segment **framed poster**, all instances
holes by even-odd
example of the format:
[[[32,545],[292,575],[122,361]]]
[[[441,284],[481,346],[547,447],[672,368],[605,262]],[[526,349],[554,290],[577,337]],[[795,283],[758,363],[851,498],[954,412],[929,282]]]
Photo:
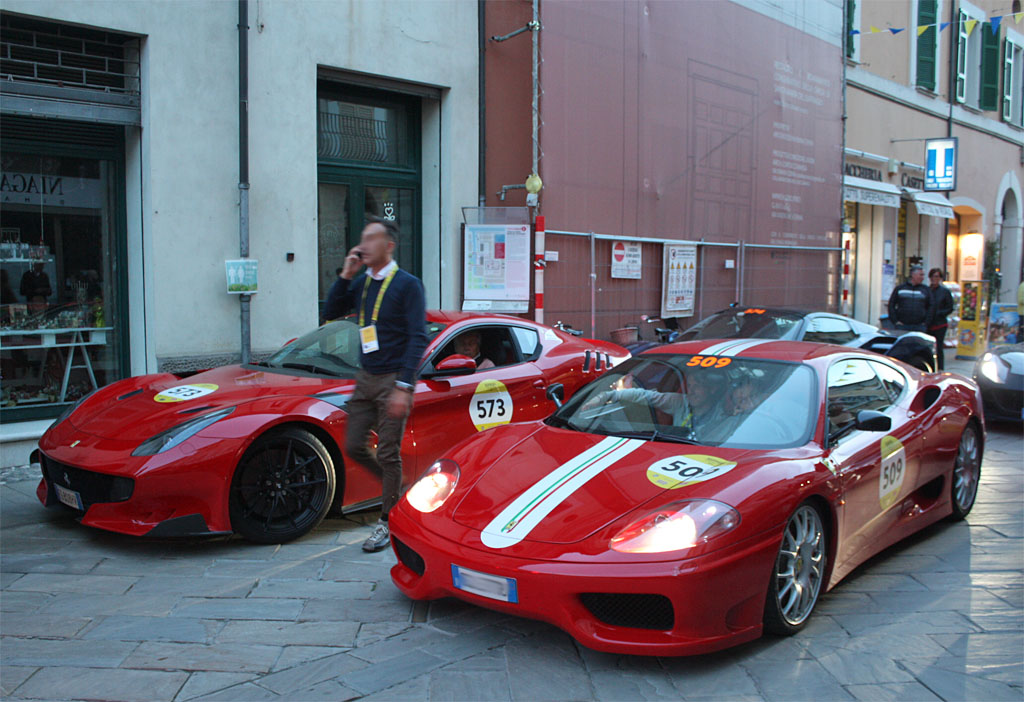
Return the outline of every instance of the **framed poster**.
[[[663,248],[663,278],[661,315],[663,319],[675,317],[693,317],[695,306],[697,246],[693,244],[666,244]]]
[[[463,311],[524,312],[528,310],[530,293],[531,266],[530,261],[530,226],[526,224],[475,224],[464,226]]]

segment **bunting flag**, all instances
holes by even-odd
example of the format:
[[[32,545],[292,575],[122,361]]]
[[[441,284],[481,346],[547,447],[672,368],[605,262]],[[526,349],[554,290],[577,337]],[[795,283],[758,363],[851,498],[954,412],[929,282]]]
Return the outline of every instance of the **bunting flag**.
[[[1006,18],[1012,17],[1015,24],[1020,24],[1024,17],[1024,12],[1019,12],[1011,15],[1003,15],[993,16],[987,19],[993,35],[998,35],[1002,21]],[[849,35],[874,34],[883,34],[887,32],[892,35],[896,35],[906,30],[906,27],[887,27],[882,29],[872,24],[867,32],[856,29],[849,30]],[[916,30],[917,37],[923,35],[929,28],[936,27],[940,33],[949,27],[951,23],[947,22],[917,25]],[[969,19],[963,24],[969,37],[978,23],[985,20]]]
[[[1015,14],[1014,15],[1014,20],[1015,24],[1019,24],[1024,17],[1024,12],[1020,12]]]

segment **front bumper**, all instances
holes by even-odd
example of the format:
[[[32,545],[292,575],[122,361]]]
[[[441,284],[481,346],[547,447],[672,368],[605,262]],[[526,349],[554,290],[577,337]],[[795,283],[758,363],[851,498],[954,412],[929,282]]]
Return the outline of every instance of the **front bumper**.
[[[1010,374],[1004,383],[994,383],[987,378],[976,373],[974,379],[978,384],[981,391],[983,408],[987,420],[1018,422],[1024,421],[1024,376],[1017,374]]]
[[[772,566],[777,553],[780,534],[766,533],[725,549],[682,561],[603,563],[576,560],[540,561],[507,556],[493,550],[467,547],[427,530],[416,516],[410,516],[403,501],[391,516],[392,545],[399,560],[390,573],[397,588],[412,599],[434,599],[452,596],[483,607],[554,624],[591,649],[615,653],[667,656],[708,653],[752,640],[761,635],[764,605]],[[452,565],[516,580],[517,603],[508,603],[460,590],[453,585]]]

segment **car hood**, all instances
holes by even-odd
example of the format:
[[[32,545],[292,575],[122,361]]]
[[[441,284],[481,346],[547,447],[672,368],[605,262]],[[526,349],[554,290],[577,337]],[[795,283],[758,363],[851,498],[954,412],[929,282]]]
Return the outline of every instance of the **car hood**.
[[[261,398],[294,395],[312,395],[331,390],[343,391],[354,386],[354,380],[312,376],[304,373],[266,371],[250,366],[225,366],[182,379],[167,375],[132,378],[89,399],[66,420],[80,431],[103,438],[141,441],[192,418],[227,407],[232,407],[255,401]]]
[[[501,458],[491,463],[463,494],[453,514],[454,522],[481,532],[482,543],[492,548],[503,548],[523,541],[564,544],[580,541],[646,503],[671,492],[671,500],[714,494],[753,467],[750,460],[757,454],[749,450],[715,448],[586,434],[544,426],[507,450]],[[681,480],[679,471],[685,471],[689,478]]]

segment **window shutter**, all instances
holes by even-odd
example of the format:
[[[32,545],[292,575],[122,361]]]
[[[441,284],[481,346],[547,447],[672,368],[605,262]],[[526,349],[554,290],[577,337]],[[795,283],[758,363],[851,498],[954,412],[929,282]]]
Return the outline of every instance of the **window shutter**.
[[[958,38],[956,62],[956,101],[963,104],[966,100],[967,82],[967,51],[968,37],[966,25],[968,18],[967,14],[961,10],[958,14],[958,20],[957,24]]]
[[[846,24],[847,28],[846,45],[846,58],[853,58],[855,51],[855,37],[852,33],[853,30],[858,29],[854,26],[855,18],[855,14],[856,0],[846,0]]]
[[[937,0],[918,0],[918,9],[917,26],[929,25],[927,29],[917,37],[916,85],[922,88],[934,92],[936,87],[935,73],[936,65],[936,42]]]
[[[978,28],[982,30],[981,65],[980,74],[981,78],[979,108],[988,111],[994,111],[998,109],[999,97],[999,75],[1000,71],[999,38],[997,33],[993,33],[991,22],[986,22]]]
[[[1002,107],[1002,116],[1003,120],[1008,122],[1012,121],[1012,101],[1014,78],[1013,63],[1015,46],[1008,38],[1004,40]]]

